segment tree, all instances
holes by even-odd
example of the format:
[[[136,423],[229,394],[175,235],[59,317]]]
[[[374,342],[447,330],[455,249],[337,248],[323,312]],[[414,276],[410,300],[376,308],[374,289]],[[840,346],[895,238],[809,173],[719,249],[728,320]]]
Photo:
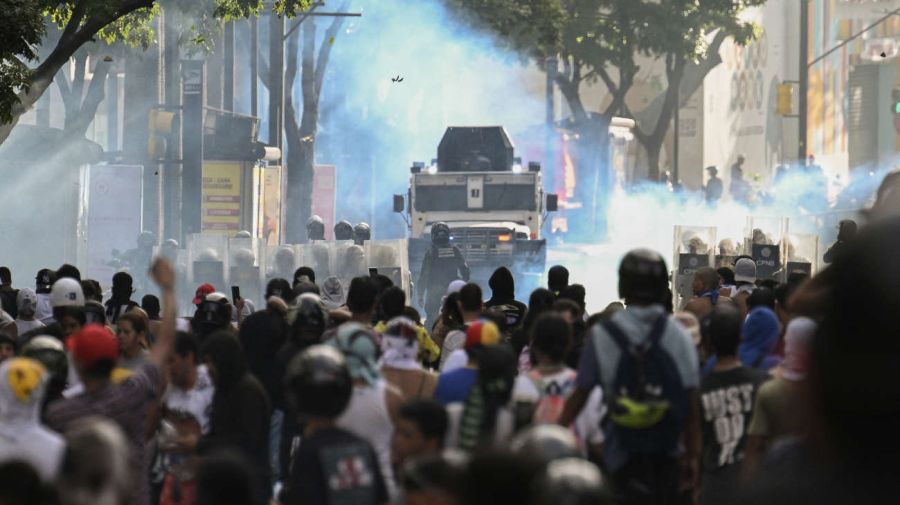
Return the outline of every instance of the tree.
[[[636,115],[625,106],[626,113],[636,119],[637,127],[634,135],[648,153],[648,179],[658,181],[660,174],[660,159],[661,149],[677,108],[683,105],[695,92],[707,74],[721,62],[719,51],[723,42],[730,36],[738,45],[743,45],[755,39],[757,30],[753,23],[740,20],[739,15],[748,8],[764,4],[766,0],[702,0],[698,2],[691,0],[671,0],[661,3],[654,14],[661,17],[648,20],[655,28],[649,53],[664,60],[667,83],[665,91],[644,114]],[[684,89],[682,85],[686,76],[690,77],[688,89]]]
[[[339,16],[332,20],[321,39],[317,38],[318,28],[315,16],[304,15],[294,22],[299,25],[299,34],[293,32],[287,38],[284,96],[284,130],[286,149],[286,163],[287,176],[285,240],[289,243],[299,243],[305,241],[305,224],[311,214],[313,173],[315,164],[315,149],[318,129],[321,93],[332,47],[346,18]],[[260,55],[260,76],[264,86],[271,90],[273,84],[269,81],[270,69],[264,57]],[[301,81],[302,109],[299,115],[291,92],[299,74]],[[349,8],[350,2],[345,0],[338,12],[344,12]]]
[[[576,131],[588,127],[589,138],[597,139],[612,115],[622,113],[635,117],[638,123],[636,136],[648,151],[650,179],[658,179],[659,152],[679,99],[685,101],[700,84],[707,73],[720,62],[718,51],[724,39],[731,35],[739,43],[745,43],[753,38],[754,25],[740,21],[739,16],[746,8],[763,4],[765,0],[592,0],[540,0],[522,6],[514,0],[448,0],[463,17],[497,34],[502,42],[536,60],[558,86],[569,107]],[[635,116],[628,109],[625,98],[639,67],[640,57],[661,59],[665,66],[668,87],[644,114]],[[610,104],[597,117],[595,126],[581,96],[581,83],[601,81],[611,94]],[[563,72],[545,61],[557,58],[563,63]],[[687,90],[680,85],[687,75],[692,83]],[[605,160],[605,145],[595,155]]]
[[[0,17],[0,144],[6,139],[20,117],[33,106],[48,88],[61,68],[88,42],[99,39],[108,42],[119,40],[141,40],[148,45],[153,40],[152,21],[158,15],[158,0],[7,0],[8,6],[4,5],[4,15]],[[264,0],[214,0],[216,19],[240,18],[258,14]],[[310,0],[276,0],[272,9],[277,13],[290,16],[309,8]],[[41,56],[39,49],[46,40],[48,19],[59,26],[61,33],[46,56]],[[177,2],[200,3],[193,0],[173,0]]]
[[[606,169],[609,151],[608,130],[612,118],[623,111],[626,96],[639,69],[635,58],[641,54],[648,54],[654,43],[654,27],[645,22],[660,8],[656,5],[634,0],[538,0],[526,3],[513,0],[448,0],[455,13],[464,19],[498,35],[501,43],[535,60],[559,88],[571,113],[567,127],[577,133],[578,184],[575,197],[582,205],[581,213],[570,220],[570,227],[583,236],[605,234],[605,206],[611,180]],[[582,98],[582,84],[601,81],[609,91],[612,99],[600,113],[592,113]]]

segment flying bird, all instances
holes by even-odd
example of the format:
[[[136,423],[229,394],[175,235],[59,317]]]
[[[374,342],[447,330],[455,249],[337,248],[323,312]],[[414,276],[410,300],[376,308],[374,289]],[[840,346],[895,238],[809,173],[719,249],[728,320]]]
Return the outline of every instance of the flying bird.
[[[392,82],[396,83],[403,82],[404,78],[399,75],[395,76],[397,77],[392,78]]]

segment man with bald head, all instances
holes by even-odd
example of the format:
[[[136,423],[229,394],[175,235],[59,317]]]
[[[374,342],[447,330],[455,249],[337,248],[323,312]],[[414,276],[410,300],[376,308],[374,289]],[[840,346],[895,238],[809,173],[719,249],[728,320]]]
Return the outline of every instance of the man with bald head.
[[[719,291],[720,283],[720,278],[716,270],[710,267],[702,267],[695,271],[692,288],[695,296],[684,305],[684,311],[694,314],[700,322],[718,305],[721,304],[732,305],[733,303],[729,297],[721,295]]]

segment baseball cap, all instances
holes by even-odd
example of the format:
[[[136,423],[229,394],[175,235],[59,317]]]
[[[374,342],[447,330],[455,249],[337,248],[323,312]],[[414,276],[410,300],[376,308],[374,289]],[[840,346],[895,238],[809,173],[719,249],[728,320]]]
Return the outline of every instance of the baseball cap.
[[[192,303],[196,305],[200,304],[206,297],[208,295],[216,291],[215,287],[209,283],[204,283],[198,287],[195,293],[195,296]]]
[[[83,366],[89,368],[103,360],[116,361],[119,355],[119,344],[117,339],[106,327],[96,324],[88,324],[67,339],[66,345],[74,360]]]
[[[30,288],[23,288],[18,291],[16,303],[18,311],[24,313],[34,312],[36,308],[37,300],[35,291]]]
[[[468,350],[474,347],[481,346],[491,346],[500,344],[500,331],[496,324],[491,321],[483,320],[470,324],[466,331],[465,349]]]
[[[50,300],[52,308],[63,307],[83,307],[85,303],[83,292],[80,282],[71,278],[62,278],[55,282],[52,287],[50,294]]]
[[[734,272],[735,274],[735,282],[745,282],[754,283],[756,280],[756,264],[752,259],[746,258],[740,258],[735,264]]]
[[[811,319],[804,317],[798,317],[788,323],[785,334],[785,356],[782,368],[782,378],[791,381],[801,381],[806,377],[809,358],[809,346],[817,328],[817,324]]]

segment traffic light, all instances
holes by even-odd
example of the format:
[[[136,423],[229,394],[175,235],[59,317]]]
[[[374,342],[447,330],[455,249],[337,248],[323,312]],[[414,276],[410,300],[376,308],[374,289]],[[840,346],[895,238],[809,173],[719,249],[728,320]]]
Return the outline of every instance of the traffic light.
[[[900,115],[900,88],[896,88],[892,90],[892,107],[894,115]]]
[[[777,86],[777,99],[776,110],[778,114],[785,116],[790,115],[793,109],[793,86],[790,84],[782,83]]]

